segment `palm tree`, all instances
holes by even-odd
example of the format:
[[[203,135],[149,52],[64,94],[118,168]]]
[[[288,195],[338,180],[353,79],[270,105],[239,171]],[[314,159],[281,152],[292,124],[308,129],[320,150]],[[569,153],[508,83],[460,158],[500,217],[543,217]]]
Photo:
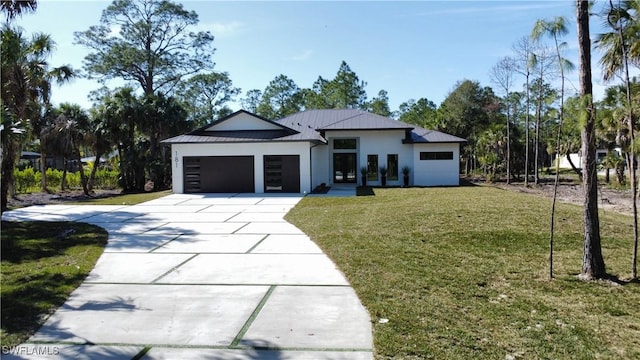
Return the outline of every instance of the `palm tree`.
[[[87,181],[82,164],[80,148],[87,142],[87,140],[90,135],[89,124],[89,117],[85,111],[76,104],[62,103],[56,111],[57,115],[54,126],[50,128],[51,135],[57,138],[57,143],[60,148],[64,149],[63,156],[73,159],[77,163],[80,174],[81,182],[85,195],[89,196],[89,192],[87,186]],[[64,188],[67,167],[65,162],[62,185]]]
[[[601,16],[606,19],[604,26],[609,28],[613,31],[597,35],[595,43],[597,48],[603,52],[599,62],[602,66],[604,79],[609,80],[618,75],[623,75],[628,67],[629,63],[637,67],[640,66],[640,40],[637,35],[640,30],[640,1],[635,0],[619,1],[616,7],[611,0],[609,2],[610,7],[608,11]]]
[[[95,157],[94,165],[91,170],[87,183],[87,188],[90,193],[94,186],[95,176],[103,155],[109,152],[112,148],[115,141],[109,128],[109,125],[105,114],[106,108],[104,104],[100,104],[90,109],[89,124],[92,133],[91,144]]]
[[[562,57],[562,50],[567,44],[559,41],[561,36],[568,34],[568,30],[566,26],[566,19],[563,17],[557,17],[550,21],[546,20],[538,20],[535,24],[531,36],[535,41],[539,41],[544,35],[551,37],[554,42],[561,81],[559,118],[557,138],[557,148],[559,151],[561,140],[561,135],[563,118],[564,98],[565,74],[565,70],[570,70],[573,66],[568,60]],[[549,250],[549,277],[553,279],[553,245],[555,208],[557,196],[557,189],[559,181],[559,160],[556,164],[556,171],[553,196],[551,213]]]
[[[6,209],[8,193],[13,184],[13,172],[20,142],[25,139],[32,126],[30,119],[39,119],[42,115],[43,103],[48,102],[52,79],[63,81],[73,76],[70,67],[61,67],[50,70],[46,60],[54,48],[54,43],[48,35],[42,34],[35,34],[31,40],[27,40],[20,29],[11,27],[5,24],[0,32],[1,44],[1,71],[2,87],[1,95],[2,107],[2,143],[3,155],[2,160],[1,201],[1,212]]]
[[[138,123],[140,118],[144,116],[144,107],[141,101],[136,97],[133,89],[127,87],[116,90],[112,93],[106,93],[101,95],[101,100],[104,104],[103,120],[116,142],[119,158],[120,185],[124,192],[137,192],[144,191],[145,181],[145,165],[146,161],[145,156],[141,150],[142,144],[136,138],[141,132]]]
[[[4,12],[6,16],[8,21],[20,16],[24,13],[31,12],[35,12],[37,5],[37,0],[2,0],[0,3],[0,11]]]
[[[175,136],[189,129],[190,124],[187,120],[187,113],[174,97],[168,97],[159,93],[152,96],[145,96],[142,106],[142,111],[139,117],[138,124],[141,128],[141,133],[145,134],[149,139],[149,151],[146,164],[150,178],[153,183],[153,190],[162,190],[166,189],[169,183],[171,170],[170,165],[170,152],[166,152],[166,147],[162,147],[159,141],[164,138]]]
[[[632,277],[637,278],[638,226],[637,191],[635,141],[635,130],[634,112],[632,107],[631,84],[629,73],[629,62],[637,65],[640,61],[640,40],[637,35],[640,30],[639,17],[640,5],[638,1],[618,1],[618,7],[614,6],[613,1],[609,0],[610,9],[606,16],[608,26],[614,31],[599,36],[596,42],[597,47],[605,51],[600,62],[603,68],[604,80],[610,80],[614,75],[623,74],[626,93],[626,102],[629,145],[629,150],[626,154],[627,165],[630,171],[630,178],[632,197],[634,224],[634,245],[632,259]]]

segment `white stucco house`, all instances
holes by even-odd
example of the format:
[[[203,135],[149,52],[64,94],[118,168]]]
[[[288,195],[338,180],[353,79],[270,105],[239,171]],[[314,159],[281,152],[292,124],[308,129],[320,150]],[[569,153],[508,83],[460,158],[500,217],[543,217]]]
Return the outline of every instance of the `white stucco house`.
[[[380,166],[388,169],[387,186],[403,185],[402,167],[410,167],[410,186],[459,186],[459,160],[460,144],[466,140],[444,133],[425,129],[361,110],[342,110],[308,110],[274,121],[241,110],[202,128],[162,141],[171,145],[173,189],[174,193],[243,192],[253,193],[276,192],[301,193],[310,192],[319,185],[333,186],[339,184],[361,184],[360,168],[368,168],[367,185],[381,185]]]

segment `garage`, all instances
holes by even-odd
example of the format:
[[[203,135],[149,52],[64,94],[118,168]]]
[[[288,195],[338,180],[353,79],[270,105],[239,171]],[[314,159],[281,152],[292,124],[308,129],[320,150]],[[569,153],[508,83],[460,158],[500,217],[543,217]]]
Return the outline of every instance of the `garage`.
[[[184,191],[187,193],[251,193],[255,192],[254,160],[254,156],[199,156],[195,157],[184,157]]]
[[[265,186],[264,191],[269,192],[300,193],[300,159],[299,155],[264,155],[264,182]]]

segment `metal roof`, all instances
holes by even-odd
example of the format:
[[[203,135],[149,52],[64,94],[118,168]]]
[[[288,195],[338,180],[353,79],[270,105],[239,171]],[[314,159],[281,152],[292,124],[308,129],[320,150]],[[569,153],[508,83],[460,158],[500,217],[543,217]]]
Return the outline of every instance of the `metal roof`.
[[[411,140],[408,142],[415,143],[461,143],[468,141],[465,139],[441,132],[433,130],[430,130],[415,126],[411,133]]]
[[[411,139],[404,139],[404,143],[438,143],[467,142],[463,139],[437,131],[424,129],[420,127],[361,110],[353,109],[325,109],[323,110],[309,110],[297,113],[276,121],[271,121],[242,110],[228,116],[219,121],[229,121],[234,115],[243,112],[265,121],[279,125],[283,128],[279,130],[265,130],[205,131],[213,125],[213,123],[185,134],[162,141],[166,143],[204,143],[237,142],[294,141],[306,141],[328,143],[323,136],[324,131],[346,131],[350,130],[363,131],[388,130],[402,130],[411,132]]]
[[[410,129],[415,127],[383,116],[361,110],[353,109],[326,109],[324,110],[308,110],[294,114],[277,121],[275,121],[286,126],[305,125],[318,131],[329,130],[376,130],[399,129]]]

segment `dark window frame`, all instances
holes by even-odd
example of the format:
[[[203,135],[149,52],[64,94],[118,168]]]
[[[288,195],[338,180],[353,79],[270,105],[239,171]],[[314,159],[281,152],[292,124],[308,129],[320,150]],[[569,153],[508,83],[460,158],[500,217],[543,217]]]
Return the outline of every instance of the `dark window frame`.
[[[355,138],[341,138],[337,139],[333,139],[333,149],[336,150],[356,150],[357,148],[357,139]]]
[[[398,180],[398,154],[387,154],[387,179],[390,180]]]
[[[425,152],[420,152],[420,160],[453,160],[453,151],[427,151]]]
[[[378,165],[379,163],[377,154],[368,154],[367,157],[367,180],[373,181],[377,181],[378,179]]]

